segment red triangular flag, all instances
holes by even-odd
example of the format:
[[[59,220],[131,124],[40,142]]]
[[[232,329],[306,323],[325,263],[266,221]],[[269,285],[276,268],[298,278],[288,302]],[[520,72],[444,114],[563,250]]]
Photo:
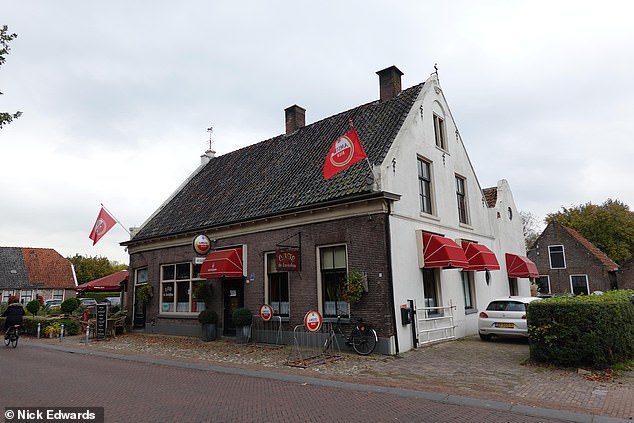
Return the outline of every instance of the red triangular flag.
[[[334,141],[328,153],[324,163],[323,172],[324,178],[327,180],[336,174],[344,170],[354,164],[366,158],[366,156],[357,134],[356,129],[353,129]]]
[[[93,246],[116,224],[116,221],[102,206],[92,230],[89,236],[89,238],[93,240]]]

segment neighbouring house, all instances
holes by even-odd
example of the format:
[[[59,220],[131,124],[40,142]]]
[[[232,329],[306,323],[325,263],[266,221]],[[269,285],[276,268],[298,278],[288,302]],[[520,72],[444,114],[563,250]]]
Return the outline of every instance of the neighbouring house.
[[[376,329],[379,337],[378,352],[395,355],[424,343],[476,334],[478,313],[493,297],[530,294],[530,277],[538,276],[534,265],[526,256],[521,221],[508,183],[502,179],[495,187],[482,190],[436,75],[413,87],[401,89],[401,71],[394,66],[379,71],[379,99],[306,125],[305,109],[295,104],[285,109],[286,133],[217,157],[210,149],[201,158],[201,165],[124,243],[130,254],[131,295],[149,283],[155,295],[146,304],[128,303],[136,327],[156,332],[198,335],[200,331],[196,316],[205,305],[196,294],[204,281],[211,284],[211,298],[207,304],[218,311],[222,336],[233,336],[236,332],[231,311],[246,305],[256,316],[262,305],[267,303],[282,323],[286,342],[292,342],[293,329],[303,324],[308,311],[317,311],[327,325],[341,316],[345,321],[362,318]],[[344,166],[358,148],[348,135],[353,123],[367,158],[326,179],[323,164]],[[365,290],[359,302],[347,301],[342,282],[351,271],[362,273]]]
[[[582,294],[586,295],[598,291],[604,292],[610,290],[619,288],[617,281],[617,273],[620,267],[604,253],[575,230],[556,222],[550,222],[537,239],[527,255],[529,259],[535,263],[540,275],[537,281],[539,294]]]
[[[58,299],[63,300],[67,298],[76,296],[75,291],[77,284],[75,272],[72,263],[53,249],[45,248],[0,247],[0,284],[1,302],[8,302],[9,297],[16,296],[23,305],[40,295],[44,299]]]

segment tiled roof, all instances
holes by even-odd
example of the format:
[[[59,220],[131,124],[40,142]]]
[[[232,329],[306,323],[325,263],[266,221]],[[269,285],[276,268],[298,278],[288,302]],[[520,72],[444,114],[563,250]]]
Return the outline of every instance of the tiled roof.
[[[482,191],[488,208],[493,208],[496,206],[497,198],[497,187],[493,187],[489,188],[484,188]]]
[[[598,248],[575,230],[571,228],[561,225],[571,236],[581,244],[590,252],[610,271],[614,271],[618,270],[618,264],[617,264]]]
[[[393,99],[384,102],[376,101],[357,107],[306,126],[288,135],[284,134],[212,159],[161,209],[141,228],[130,242],[177,234],[265,217],[285,212],[313,207],[320,204],[372,193],[372,176],[367,163],[359,163],[325,181],[322,173],[324,160],[333,142],[350,129],[349,120],[353,122],[369,160],[373,165],[382,163],[403,122],[420,92],[423,83],[402,91]]]
[[[72,264],[53,249],[39,248],[0,247],[0,288],[11,289],[46,288],[75,288],[75,279],[72,269]]]

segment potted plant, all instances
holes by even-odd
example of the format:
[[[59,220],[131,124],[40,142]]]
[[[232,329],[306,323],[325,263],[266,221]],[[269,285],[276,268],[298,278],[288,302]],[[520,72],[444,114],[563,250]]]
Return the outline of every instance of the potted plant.
[[[251,311],[247,307],[235,309],[232,315],[232,320],[236,328],[236,335],[239,342],[247,342],[250,338],[250,332],[252,319],[252,315]]]
[[[151,284],[147,283],[137,288],[136,293],[136,299],[140,305],[145,306],[148,304],[153,296],[153,288]]]
[[[198,319],[202,326],[202,340],[206,342],[215,340],[217,337],[217,331],[216,327],[218,320],[218,315],[214,310],[210,309],[205,309],[198,314]]]

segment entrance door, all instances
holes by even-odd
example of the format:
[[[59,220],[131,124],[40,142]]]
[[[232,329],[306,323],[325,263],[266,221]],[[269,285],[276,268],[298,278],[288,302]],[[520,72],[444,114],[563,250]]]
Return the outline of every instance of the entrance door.
[[[134,311],[133,328],[145,328],[146,314],[146,306],[141,304],[137,301],[134,307]],[[138,298],[137,293],[138,289],[145,285],[135,285],[135,300]]]
[[[228,278],[223,280],[223,336],[236,336],[236,328],[232,318],[233,311],[244,306],[244,282],[242,278]]]

